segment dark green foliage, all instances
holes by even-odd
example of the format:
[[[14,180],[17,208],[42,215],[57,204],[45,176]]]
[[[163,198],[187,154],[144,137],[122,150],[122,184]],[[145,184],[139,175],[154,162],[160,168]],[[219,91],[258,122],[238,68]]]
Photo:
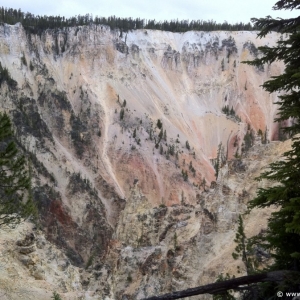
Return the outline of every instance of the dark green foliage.
[[[37,138],[38,142],[37,143],[37,147],[44,147],[46,139],[54,143],[53,137],[47,125],[43,120],[40,115],[36,101],[32,98],[22,97],[17,100],[17,107],[19,108],[13,111],[13,118],[12,120],[16,129],[16,135],[20,136],[29,134]]]
[[[23,65],[27,66],[27,61],[25,57],[24,52],[21,58],[21,61]]]
[[[148,20],[137,18],[122,18],[114,16],[107,17],[94,17],[90,14],[74,16],[74,17],[67,18],[59,16],[36,16],[28,12],[26,13],[15,9],[2,7],[0,10],[0,22],[11,24],[15,24],[19,21],[29,33],[38,33],[38,34],[47,29],[61,29],[65,27],[81,26],[93,24],[100,25],[108,25],[112,30],[116,29],[120,29],[120,37],[126,32],[130,30],[143,29],[148,29],[161,30],[175,32],[184,32],[193,30],[202,31],[211,31],[226,30],[231,31],[250,30],[255,30],[255,27],[252,26],[250,22],[244,23],[229,24],[228,22],[218,23],[212,20],[207,21],[199,20],[187,21],[189,20],[178,20],[164,21]]]
[[[62,300],[61,296],[56,292],[53,292],[53,296],[51,298],[55,300]]]
[[[189,169],[193,174],[194,178],[195,177],[196,171],[192,164],[192,161],[190,161]]]
[[[204,177],[200,185],[203,189],[205,192],[206,184],[206,180]]]
[[[125,111],[124,112],[124,108],[121,108],[120,113],[120,120],[123,120]]]
[[[242,151],[247,151],[253,146],[255,137],[254,135],[254,131],[251,128],[249,124],[248,125],[247,131],[244,137],[244,141],[242,147]]]
[[[15,226],[20,222],[22,218],[27,218],[32,215],[36,215],[36,209],[33,203],[31,195],[31,186],[30,173],[26,164],[25,157],[18,154],[15,142],[13,140],[13,133],[10,120],[7,114],[0,113],[0,226],[6,225]]]
[[[84,178],[82,178],[80,173],[74,173],[70,176],[69,181],[68,188],[72,194],[81,193],[87,192],[90,196],[91,197],[98,197],[98,193],[96,189],[93,188],[91,183],[88,179]]]
[[[217,215],[216,214],[209,211],[208,209],[204,208],[203,211],[206,216],[208,216],[208,217],[212,222],[216,223],[217,219]]]
[[[225,70],[225,66],[224,57],[221,62],[221,68],[223,72]]]
[[[188,181],[188,175],[187,171],[186,171],[182,169],[182,174],[184,181]]]
[[[163,137],[164,141],[167,141],[167,134],[165,129],[164,132]]]
[[[247,41],[243,46],[243,49],[248,49],[251,55],[254,55],[252,56],[256,57],[258,56],[258,52],[259,52],[255,45],[251,41]]]
[[[186,147],[189,151],[190,150],[190,146],[188,141],[186,141]]]
[[[164,146],[160,145],[160,155],[163,155],[163,147]]]
[[[218,178],[219,170],[223,165],[226,161],[226,157],[225,153],[224,148],[222,145],[222,143],[221,142],[218,146],[217,154],[217,158],[212,160],[212,163],[216,172],[216,178]]]
[[[80,159],[82,156],[86,148],[91,142],[90,134],[88,132],[85,138],[83,132],[87,132],[87,124],[80,119],[79,117],[75,116],[73,112],[72,112],[70,120],[71,128],[71,133],[70,131],[72,142],[73,143],[76,153]]]
[[[221,294],[213,295],[213,300],[235,300],[236,298],[230,294],[233,293],[229,290]],[[234,278],[234,275],[232,278],[227,272],[226,275],[220,274],[217,279],[216,282],[219,282],[227,280]]]
[[[284,159],[271,164],[268,171],[264,172],[257,180],[262,180],[262,179],[277,183],[277,185],[267,188],[259,188],[257,197],[250,202],[249,208],[263,208],[273,206],[280,208],[277,211],[272,213],[268,221],[268,226],[265,234],[257,239],[263,246],[271,252],[274,262],[270,267],[271,270],[291,270],[300,271],[300,187],[299,183],[300,173],[300,139],[298,135],[300,132],[300,75],[299,71],[300,65],[300,18],[280,19],[282,18],[274,19],[270,17],[252,20],[261,30],[258,37],[262,37],[272,30],[276,30],[282,33],[287,33],[284,39],[279,40],[274,48],[266,46],[258,48],[262,55],[261,57],[247,63],[251,65],[257,66],[265,64],[270,64],[278,60],[283,61],[285,68],[283,74],[273,77],[263,84],[264,89],[271,93],[275,92],[280,93],[278,97],[279,113],[276,120],[280,122],[290,119],[295,120],[291,124],[283,129],[286,132],[293,135],[292,144],[292,149],[283,154]],[[299,1],[293,1],[281,0],[275,4],[274,9],[300,9]],[[281,283],[280,290],[284,292],[299,290],[299,277],[297,283],[290,281]],[[274,290],[279,290],[278,285],[274,284],[269,288],[264,290],[264,300],[274,296]]]
[[[93,253],[92,256],[91,254],[86,264],[85,269],[88,269],[93,263],[95,257]]]
[[[12,78],[7,68],[3,68],[1,62],[0,63],[0,87],[1,87],[3,82],[6,82],[8,86],[12,88],[16,88],[17,86],[17,82],[13,79]]]
[[[152,133],[152,129],[150,129],[149,134],[149,139],[152,140],[153,138]]]
[[[267,134],[268,130],[266,127],[266,130],[264,132],[260,129],[258,130],[258,134],[261,138],[262,145],[263,144],[267,144],[269,142],[267,138]],[[284,137],[286,134],[281,130],[280,131]],[[280,137],[280,135],[278,136]],[[278,139],[280,140],[280,138]]]
[[[231,109],[229,109],[229,105],[224,105],[226,106],[222,107],[222,112],[228,116],[230,116],[234,118],[234,120],[238,121],[236,122],[241,122],[241,118],[237,115],[236,114],[235,110],[234,110],[232,105]]]
[[[39,161],[34,153],[29,153],[30,160],[32,164],[36,171],[37,171],[38,175],[42,175],[48,179],[49,179],[51,183],[56,184],[56,180],[52,172],[51,174],[46,168],[43,163]]]
[[[163,125],[160,119],[158,119],[157,122],[157,126],[160,130],[161,129]]]
[[[30,66],[29,64],[30,71],[33,71],[34,69],[34,67],[31,61],[30,62]]]
[[[168,147],[168,151],[171,156],[174,156],[175,152],[175,145],[173,144]]]
[[[174,251],[176,252],[177,251],[178,243],[177,238],[177,234],[175,230],[174,236],[173,240],[174,238]]]
[[[163,128],[161,128],[161,130],[158,136],[160,140],[163,138]]]
[[[244,230],[244,226],[242,218],[240,214],[238,222],[238,227],[235,240],[234,241],[237,245],[235,248],[235,252],[232,253],[233,258],[236,259],[241,258],[245,266],[247,274],[248,275],[252,274],[254,271],[254,267],[253,265],[254,263],[250,256],[250,253],[252,253],[251,243],[249,241],[246,237]]]

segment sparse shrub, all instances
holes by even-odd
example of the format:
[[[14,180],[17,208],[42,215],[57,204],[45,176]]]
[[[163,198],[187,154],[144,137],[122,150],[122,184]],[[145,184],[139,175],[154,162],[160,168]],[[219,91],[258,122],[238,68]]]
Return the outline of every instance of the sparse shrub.
[[[254,134],[253,128],[252,130],[249,123],[248,125],[248,128],[246,133],[244,137],[244,141],[242,151],[247,151],[253,146],[255,137]]]
[[[163,128],[161,128],[161,130],[158,136],[159,136],[160,140],[163,138]]]
[[[120,113],[120,120],[123,120],[125,111],[124,112],[124,108],[121,108]]]
[[[17,84],[17,82],[13,79],[12,78],[7,68],[3,68],[0,61],[0,87],[5,80],[7,84],[7,85],[12,88],[16,88]]]
[[[160,145],[160,154],[163,155],[163,147],[164,146]]]
[[[159,118],[157,122],[157,126],[160,130],[161,129],[163,125],[160,119]]]
[[[221,68],[223,72],[225,70],[225,66],[224,57],[221,62]]]
[[[30,66],[29,64],[30,71],[33,71],[34,69],[34,67],[31,61],[30,62]]]
[[[89,258],[86,264],[85,270],[86,269],[88,269],[92,264],[94,259],[94,255],[92,254]]]
[[[188,141],[186,141],[186,147],[189,151],[190,150],[190,146]]]
[[[174,144],[170,146],[169,145],[168,151],[169,149],[169,154],[173,156],[174,156],[175,152],[175,145]]]
[[[21,63],[26,66],[27,66],[27,61],[25,57],[24,52],[21,58]]]
[[[226,106],[222,107],[222,112],[228,116],[230,116],[234,118],[237,122],[241,122],[241,118],[237,115],[236,114],[235,110],[234,110],[232,105],[231,109],[229,109],[229,105],[224,105]]]
[[[182,169],[182,174],[184,181],[187,181],[188,179],[188,175],[187,171],[183,170]]]
[[[53,292],[53,296],[51,298],[55,300],[62,300],[61,296],[56,292]]]

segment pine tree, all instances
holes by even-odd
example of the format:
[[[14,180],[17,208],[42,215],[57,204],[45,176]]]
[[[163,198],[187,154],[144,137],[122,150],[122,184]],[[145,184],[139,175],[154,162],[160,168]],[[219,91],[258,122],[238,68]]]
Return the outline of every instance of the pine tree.
[[[163,155],[163,147],[160,143],[160,154]]]
[[[190,150],[190,146],[188,141],[186,141],[186,147],[189,151]]]
[[[285,132],[293,135],[292,142],[292,149],[283,154],[283,160],[270,164],[270,169],[262,174],[258,180],[266,179],[278,184],[272,187],[259,189],[257,197],[250,202],[250,208],[261,208],[273,206],[279,207],[279,211],[273,212],[268,222],[267,232],[259,239],[265,249],[269,249],[274,259],[274,262],[269,270],[281,270],[279,269],[300,271],[300,187],[299,183],[300,173],[300,139],[299,135],[300,131],[300,46],[300,18],[279,19],[274,19],[269,16],[267,18],[251,19],[261,30],[258,37],[263,37],[271,31],[276,30],[285,35],[283,39],[280,39],[275,47],[270,47],[266,46],[258,48],[261,53],[261,57],[247,63],[251,65],[258,66],[265,64],[270,64],[277,60],[283,61],[285,65],[285,69],[283,74],[273,77],[268,81],[263,84],[263,88],[270,93],[277,92],[281,92],[277,103],[279,106],[279,113],[276,121],[294,120],[289,127],[284,128]],[[296,9],[300,9],[299,1],[280,0],[274,5],[273,9],[277,10],[284,9],[289,10]],[[292,291],[294,283],[289,283],[282,287],[281,291]],[[265,299],[272,296],[271,293],[264,295]],[[297,287],[299,287],[300,281],[298,280]],[[270,290],[276,290],[275,286]]]
[[[166,140],[167,142],[167,137],[166,130],[164,130],[163,138],[165,142]]]
[[[26,218],[36,213],[36,210],[31,197],[31,182],[29,172],[26,166],[26,161],[24,156],[20,156],[13,140],[13,133],[11,123],[9,117],[5,114],[0,113],[0,226],[8,225],[13,226],[17,225],[21,220],[22,218]]]
[[[163,125],[160,119],[158,119],[157,122],[157,126],[160,130],[161,129]]]
[[[244,226],[242,218],[240,214],[238,222],[238,227],[235,240],[234,240],[237,245],[235,249],[235,252],[232,253],[233,258],[236,259],[241,258],[245,266],[247,274],[248,275],[252,274],[254,270],[253,264],[253,260],[251,259],[249,254],[252,252],[251,245],[251,244],[247,238],[244,231]]]
[[[161,130],[159,134],[159,136],[158,134],[160,141],[163,137],[163,128],[161,128]]]
[[[123,106],[120,111],[120,120],[123,120],[125,112]]]

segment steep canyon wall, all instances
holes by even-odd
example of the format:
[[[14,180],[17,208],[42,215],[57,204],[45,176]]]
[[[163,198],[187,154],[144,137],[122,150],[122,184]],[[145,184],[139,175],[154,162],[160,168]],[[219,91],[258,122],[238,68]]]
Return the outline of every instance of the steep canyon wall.
[[[276,141],[280,134],[279,125],[274,123],[277,95],[265,93],[260,85],[269,78],[281,73],[284,67],[280,62],[258,68],[242,64],[243,60],[250,60],[259,55],[258,46],[275,44],[280,37],[276,32],[258,40],[255,32],[193,32],[179,33],[139,30],[121,34],[104,26],[87,26],[46,31],[39,35],[30,34],[19,24],[12,26],[1,24],[0,29],[0,63],[9,71],[17,86],[3,82],[0,89],[0,109],[9,113],[12,118],[19,145],[31,160],[33,167],[33,194],[41,216],[39,225],[48,241],[58,246],[74,266],[82,268],[81,282],[76,289],[91,299],[139,299],[148,295],[184,288],[209,281],[226,267],[220,261],[224,251],[229,254],[234,236],[234,227],[239,213],[243,212],[247,201],[255,192],[256,184],[248,179],[270,160],[262,158],[267,152],[273,159],[281,153],[276,143],[261,145],[261,140]],[[69,282],[65,287],[58,287],[63,293],[74,292],[74,286]]]

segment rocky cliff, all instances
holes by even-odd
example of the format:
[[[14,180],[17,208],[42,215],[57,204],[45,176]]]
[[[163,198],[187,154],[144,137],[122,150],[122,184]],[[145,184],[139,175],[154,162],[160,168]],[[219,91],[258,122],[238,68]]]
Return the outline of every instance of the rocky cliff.
[[[69,299],[140,299],[145,296],[189,287],[214,280],[219,273],[233,268],[234,262],[224,261],[231,256],[237,216],[244,211],[248,199],[254,195],[257,184],[251,179],[260,172],[261,167],[279,156],[286,144],[271,142],[281,137],[280,125],[274,123],[277,94],[269,95],[259,86],[266,80],[282,71],[284,65],[277,63],[256,68],[240,63],[259,55],[257,47],[261,45],[273,45],[281,37],[275,32],[258,41],[255,32],[188,32],[183,34],[158,31],[140,30],[121,34],[104,26],[89,26],[46,31],[39,35],[30,34],[19,24],[12,26],[1,24],[0,29],[0,62],[9,72],[14,81],[2,82],[0,90],[0,107],[12,117],[19,146],[33,163],[33,194],[40,213],[40,220],[34,228],[28,224],[14,233],[18,236],[20,246],[8,243],[3,251],[21,253],[8,259],[10,264],[15,264],[15,274],[30,274],[30,282],[43,281],[32,285],[46,298],[51,296],[50,290],[57,290]],[[256,212],[253,218],[249,217],[248,224],[257,218],[263,219],[268,212]],[[22,246],[22,241],[32,233],[33,237],[28,245]],[[14,247],[33,247],[27,254]],[[10,273],[3,273],[0,278],[7,281]],[[48,258],[43,269],[40,262]],[[3,240],[9,238],[3,233]]]

